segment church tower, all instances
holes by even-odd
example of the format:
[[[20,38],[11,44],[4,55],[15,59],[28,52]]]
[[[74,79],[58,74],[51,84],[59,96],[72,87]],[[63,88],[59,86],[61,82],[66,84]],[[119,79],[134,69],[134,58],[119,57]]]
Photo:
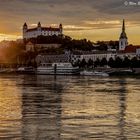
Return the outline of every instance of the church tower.
[[[125,20],[123,20],[122,32],[119,39],[119,50],[125,50],[126,46],[128,45],[128,40],[125,30]]]

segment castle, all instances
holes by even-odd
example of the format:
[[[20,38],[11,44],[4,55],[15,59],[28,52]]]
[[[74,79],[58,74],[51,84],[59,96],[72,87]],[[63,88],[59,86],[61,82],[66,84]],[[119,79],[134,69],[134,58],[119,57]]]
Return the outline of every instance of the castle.
[[[40,22],[39,22],[36,28],[31,28],[29,29],[27,24],[25,23],[23,26],[23,39],[26,39],[35,38],[42,35],[43,36],[51,36],[56,35],[57,36],[62,35],[63,31],[63,28],[61,23],[58,28],[46,27],[42,27]]]

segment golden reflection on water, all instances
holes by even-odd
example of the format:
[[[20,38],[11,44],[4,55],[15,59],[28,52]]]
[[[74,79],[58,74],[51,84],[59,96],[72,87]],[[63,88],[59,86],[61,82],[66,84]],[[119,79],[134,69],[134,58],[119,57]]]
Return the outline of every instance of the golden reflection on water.
[[[9,134],[14,135],[18,135],[20,134],[21,122],[21,120],[20,122],[22,116],[21,115],[21,104],[22,106],[21,97],[21,90],[19,89],[18,88],[16,84],[17,84],[17,82],[8,78],[0,78],[0,137],[6,137],[7,133],[7,132],[11,127],[11,130],[14,130],[14,132],[10,131],[12,132],[9,131]]]
[[[88,140],[92,139],[109,140],[116,139],[114,140],[136,139],[140,139],[140,99],[139,92],[140,88],[139,85],[140,79],[130,78],[105,78],[91,77],[51,76],[2,76],[0,79],[0,138],[5,138],[26,139],[48,140],[79,139]]]

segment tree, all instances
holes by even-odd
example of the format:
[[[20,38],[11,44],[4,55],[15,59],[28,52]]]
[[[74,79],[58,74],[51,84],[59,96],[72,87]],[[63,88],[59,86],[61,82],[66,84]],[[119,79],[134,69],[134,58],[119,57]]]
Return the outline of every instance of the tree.
[[[100,66],[103,66],[107,65],[107,61],[106,58],[103,58],[100,63]]]
[[[79,66],[80,68],[80,63],[82,62],[78,59],[77,61],[73,63],[73,66]]]
[[[89,59],[87,65],[88,67],[92,67],[91,66],[93,67],[93,61],[92,59]]]
[[[111,57],[108,62],[108,64],[110,67],[114,67],[114,62],[115,62],[113,58]]]
[[[131,60],[131,64],[130,62],[131,66],[131,68],[136,68],[140,67],[139,63],[139,59],[138,61],[137,57],[133,57]]]
[[[131,66],[131,63],[129,58],[127,57],[125,57],[123,61],[123,67],[127,68]]]
[[[87,64],[84,58],[83,58],[80,64],[80,67],[84,68]]]
[[[123,60],[119,57],[118,56],[115,60],[114,65],[115,68],[122,68],[123,66]]]
[[[100,65],[100,61],[98,57],[94,63],[94,67],[98,67]]]

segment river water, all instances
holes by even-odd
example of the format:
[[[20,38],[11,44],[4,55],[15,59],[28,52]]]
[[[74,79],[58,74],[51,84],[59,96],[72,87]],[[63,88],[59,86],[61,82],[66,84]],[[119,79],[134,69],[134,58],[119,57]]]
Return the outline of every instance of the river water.
[[[11,75],[1,75],[0,78],[0,140],[47,140],[140,140],[140,78],[116,77],[109,77],[105,78],[99,77],[70,76],[47,76]]]

